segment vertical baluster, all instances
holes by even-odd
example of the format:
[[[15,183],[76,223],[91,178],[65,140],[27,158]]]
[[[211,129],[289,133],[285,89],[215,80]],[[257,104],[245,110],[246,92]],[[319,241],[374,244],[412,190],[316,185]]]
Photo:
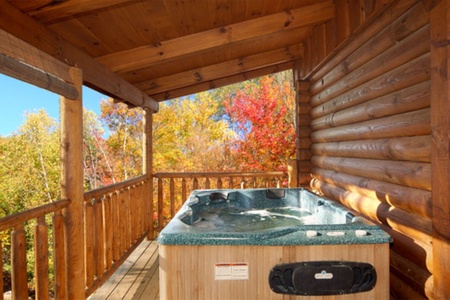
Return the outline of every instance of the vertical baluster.
[[[246,181],[244,177],[242,177],[241,180],[240,187],[241,189],[245,189],[246,187]]]
[[[12,299],[28,299],[28,291],[27,272],[26,249],[26,237],[24,229],[22,224],[15,226],[11,234],[11,269],[12,291]]]
[[[170,178],[170,210],[171,216],[170,214],[170,219],[174,217],[175,213],[175,183],[173,178]]]
[[[129,188],[129,214],[130,226],[129,230],[130,234],[130,246],[136,239],[136,235],[137,233],[136,226],[137,216],[136,218],[137,213],[136,190],[136,186],[134,185]]]
[[[265,178],[265,187],[268,188],[270,187],[270,179],[269,178]]]
[[[95,239],[94,216],[94,212],[93,203],[96,201],[93,199],[89,202],[84,202],[85,212],[85,247],[86,251],[85,255],[86,263],[86,284],[89,288],[94,283],[95,268],[94,252],[95,244]]]
[[[49,277],[48,254],[48,229],[47,225],[45,221],[45,216],[37,217],[37,221],[35,227],[34,245],[35,249],[35,275],[36,295],[37,299],[49,299]]]
[[[222,181],[221,177],[218,177],[217,182],[217,189],[222,189]]]
[[[113,258],[112,257],[112,247],[113,225],[112,218],[113,220],[112,213],[112,198],[111,193],[107,195],[106,194],[103,202],[104,206],[104,213],[105,245],[105,266],[107,270],[111,267]]]
[[[252,177],[251,182],[251,186],[252,188],[256,188],[257,184],[256,179],[256,177]]]
[[[158,227],[159,231],[162,230],[163,226],[163,180],[162,178],[158,178]]]
[[[140,184],[140,189],[141,209],[141,232],[145,232],[145,231],[149,230],[149,224],[148,226],[150,220],[148,215],[149,211],[148,208],[149,204],[148,200],[149,198],[146,193],[148,181],[143,181],[141,185]]]
[[[193,180],[193,190],[199,189],[198,188],[199,184],[198,186],[198,180],[196,176]]]
[[[233,189],[233,178],[231,177],[229,177],[228,187],[229,189]]]
[[[281,188],[281,179],[279,178],[275,178],[276,182],[276,184],[277,188]]]
[[[206,178],[205,183],[205,189],[210,189],[210,180],[207,176]]]
[[[64,218],[61,211],[56,211],[53,216],[53,248],[54,270],[54,278],[55,282],[54,286],[55,294],[55,299],[66,299],[67,292],[66,287],[66,274],[65,253],[65,249],[64,242],[65,244],[64,231]]]
[[[124,196],[125,202],[124,200],[125,209],[124,207],[125,215],[125,250],[128,250],[131,244],[131,223],[130,212],[131,208],[130,203],[131,201],[130,196],[131,192],[130,191],[131,187],[127,187],[124,192]]]
[[[95,274],[98,278],[103,274],[104,270],[104,242],[103,221],[103,217],[102,200],[97,200],[94,204],[94,224],[95,228],[94,253],[95,266],[96,266],[95,270]]]
[[[118,217],[119,223],[119,229],[120,234],[119,245],[119,256],[121,256],[124,254],[126,247],[125,236],[126,236],[125,232],[126,230],[125,203],[125,193],[123,189],[118,190],[119,202],[119,209],[118,207],[119,215],[119,219]]]
[[[139,238],[142,232],[141,229],[141,212],[142,210],[140,198],[140,187],[141,183],[137,183],[135,186],[134,194],[135,208],[136,209],[135,214],[135,228],[136,232],[135,235],[135,239]]]
[[[120,257],[119,253],[120,235],[119,217],[118,212],[119,208],[118,201],[118,192],[114,191],[111,196],[111,214],[112,220],[111,224],[112,228],[112,259],[115,263]]]
[[[186,180],[185,178],[182,178],[182,199],[181,199],[183,203],[187,198],[187,195]]]

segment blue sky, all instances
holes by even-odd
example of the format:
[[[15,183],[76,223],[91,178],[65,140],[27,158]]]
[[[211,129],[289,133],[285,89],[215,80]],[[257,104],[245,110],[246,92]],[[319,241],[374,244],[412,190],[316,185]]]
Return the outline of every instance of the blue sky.
[[[0,101],[1,105],[0,114],[0,136],[7,136],[16,131],[24,121],[26,112],[36,112],[42,108],[53,118],[59,122],[59,95],[4,75],[0,74]],[[88,110],[92,110],[98,115],[100,111],[99,105],[101,100],[108,97],[91,89],[83,87],[83,106]]]

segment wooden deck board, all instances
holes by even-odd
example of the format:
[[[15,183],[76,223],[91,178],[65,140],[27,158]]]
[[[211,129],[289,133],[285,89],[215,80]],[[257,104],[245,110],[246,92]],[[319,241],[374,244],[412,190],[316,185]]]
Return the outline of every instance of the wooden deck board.
[[[159,299],[159,269],[158,246],[157,242],[144,240],[128,258],[102,287],[99,288],[89,299],[94,300],[112,299]]]

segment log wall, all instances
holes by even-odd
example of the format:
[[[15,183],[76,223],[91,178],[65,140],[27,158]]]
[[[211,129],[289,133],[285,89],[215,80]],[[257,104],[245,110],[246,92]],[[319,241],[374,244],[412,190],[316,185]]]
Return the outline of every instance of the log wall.
[[[430,17],[426,5],[421,1],[336,1],[337,19],[317,28],[305,46],[305,58],[301,63],[301,79],[309,81],[311,161],[311,188],[340,202],[380,224],[395,239],[390,252],[391,295],[395,298],[418,299],[425,297],[433,298],[433,241],[431,182],[430,35]],[[351,6],[353,2],[360,4]]]

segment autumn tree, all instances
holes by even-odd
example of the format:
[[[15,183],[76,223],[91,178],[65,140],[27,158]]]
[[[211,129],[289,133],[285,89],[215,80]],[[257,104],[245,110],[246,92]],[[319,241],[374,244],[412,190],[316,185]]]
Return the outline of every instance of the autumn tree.
[[[104,137],[105,132],[97,115],[92,111],[84,110],[83,115],[83,161],[85,184],[85,190],[89,190],[93,189],[116,182],[113,170],[113,162],[110,156]]]
[[[286,170],[287,159],[295,157],[295,119],[294,96],[291,77],[287,73],[274,74],[276,75],[267,76],[248,82],[243,88],[228,96],[224,103],[225,112],[229,119],[230,126],[236,133],[236,139],[233,146],[233,153],[241,171],[261,171]]]
[[[0,160],[0,205],[2,205],[3,214],[7,215],[31,207],[58,200],[60,196],[60,166],[59,143],[59,127],[57,121],[48,116],[44,109],[34,113],[27,113],[25,122],[20,127],[16,133],[7,138],[3,138]]]
[[[228,164],[229,156],[227,152],[229,141],[233,136],[232,132],[228,129],[228,125],[218,114],[221,103],[208,92],[204,92],[192,96],[174,100],[165,103],[161,103],[159,112],[154,115],[153,124],[153,145],[154,168],[158,171],[176,171],[181,172],[210,171],[220,171],[226,169]]]
[[[100,106],[101,113],[100,118],[101,122],[109,129],[109,135],[106,139],[106,143],[109,149],[110,155],[114,162],[113,174],[110,174],[118,181],[125,180],[142,174],[142,148],[143,126],[143,113],[142,109],[138,108],[129,109],[127,105],[123,103],[115,103],[113,99],[109,98],[101,101]]]

